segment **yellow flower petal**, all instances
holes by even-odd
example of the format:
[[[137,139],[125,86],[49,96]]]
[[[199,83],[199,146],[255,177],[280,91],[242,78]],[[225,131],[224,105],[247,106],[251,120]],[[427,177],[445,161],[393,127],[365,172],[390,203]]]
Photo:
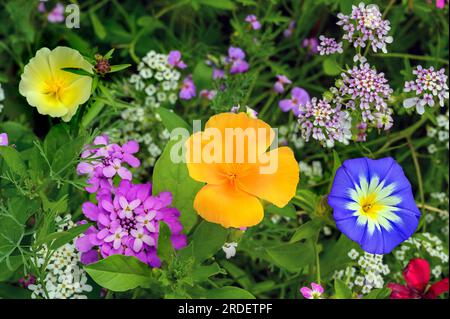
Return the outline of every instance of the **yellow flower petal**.
[[[197,211],[199,215],[209,222],[221,224],[224,227],[232,227],[237,228],[254,226],[262,221],[264,213],[261,202],[255,197],[232,187],[227,184],[218,186],[216,185],[206,185],[196,195],[194,203],[194,207]]]
[[[93,68],[81,55],[78,51],[65,47],[58,47],[51,51],[47,48],[42,48],[36,52],[36,56],[31,59],[24,69],[19,86],[19,92],[25,97],[30,105],[37,108],[38,112],[45,115],[49,115],[53,117],[62,117],[64,121],[69,121],[76,112],[79,105],[85,103],[90,97],[92,82],[92,78],[75,74],[60,69],[68,67],[75,68],[81,68],[87,71],[91,72]]]
[[[274,156],[273,160],[277,159],[276,168],[274,172],[269,174],[263,174],[261,170],[265,169],[271,171],[270,162],[253,164],[248,164],[244,174],[237,179],[237,187],[244,191],[270,202],[279,207],[283,207],[295,196],[298,182],[299,182],[299,167],[297,162],[291,149],[287,147],[282,147],[266,153],[269,156]]]

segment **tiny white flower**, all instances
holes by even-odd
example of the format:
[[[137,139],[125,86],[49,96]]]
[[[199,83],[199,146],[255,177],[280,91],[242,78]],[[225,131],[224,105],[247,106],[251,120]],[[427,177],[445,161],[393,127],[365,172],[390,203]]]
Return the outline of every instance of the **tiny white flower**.
[[[236,247],[239,245],[235,242],[230,242],[232,243],[225,243],[222,248],[226,255],[226,258],[229,259],[235,256],[236,252]]]

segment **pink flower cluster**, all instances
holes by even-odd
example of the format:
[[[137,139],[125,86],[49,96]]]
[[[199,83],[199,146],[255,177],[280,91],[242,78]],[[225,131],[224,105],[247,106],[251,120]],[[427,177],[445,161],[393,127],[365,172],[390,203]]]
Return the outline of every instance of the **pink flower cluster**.
[[[257,30],[261,28],[261,23],[260,23],[255,15],[251,14],[251,15],[246,16],[245,21],[248,22],[253,30]]]
[[[65,18],[64,14],[65,10],[65,7],[61,3],[57,3],[53,9],[48,13],[47,18],[48,22],[53,23],[59,23],[63,22]],[[46,1],[42,0],[39,3],[38,7],[38,11],[42,13],[46,13],[45,2]]]
[[[181,89],[179,93],[179,98],[185,100],[189,100],[196,96],[196,87],[192,78],[192,75],[188,75],[187,77],[183,79],[183,81]]]
[[[393,126],[391,114],[392,110],[388,107],[387,102],[390,98],[393,91],[390,87],[383,73],[377,73],[376,69],[370,67],[369,63],[363,63],[358,66],[355,66],[342,74],[342,81],[338,81],[339,83],[338,88],[333,88],[331,93],[335,93],[333,101],[339,109],[360,110],[361,114],[362,122],[366,123],[371,126],[381,129],[388,130]]]
[[[114,254],[121,254],[129,256],[134,256],[153,267],[159,267],[161,263],[157,255],[157,248],[159,232],[159,225],[161,221],[165,222],[171,230],[171,241],[175,249],[180,249],[186,246],[186,237],[182,232],[182,226],[179,220],[180,212],[175,208],[170,207],[172,200],[171,192],[163,192],[156,196],[152,196],[152,187],[150,183],[142,184],[133,184],[128,169],[121,170],[114,168],[122,179],[117,187],[111,180],[113,170],[108,168],[112,156],[116,160],[122,156],[120,160],[138,164],[138,160],[133,155],[138,149],[137,143],[129,142],[121,147],[114,144],[106,144],[102,147],[97,147],[103,143],[107,143],[107,137],[102,136],[96,139],[94,146],[85,151],[93,152],[99,158],[94,171],[100,166],[105,173],[100,177],[101,181],[96,189],[96,202],[85,202],[82,206],[82,210],[85,216],[94,223],[76,242],[76,248],[82,253],[80,262],[87,264],[97,261],[100,256],[104,258]],[[86,168],[93,167],[92,162],[85,162],[78,165]],[[106,164],[97,164],[102,162],[106,160]]]
[[[351,133],[349,129],[349,122],[348,113],[342,111],[336,107],[332,107],[330,103],[325,99],[317,100],[317,98],[313,98],[300,108],[299,107],[298,120],[303,138],[307,141],[312,137],[323,145],[329,147],[334,147],[335,140],[344,143],[348,137],[351,137]]]
[[[339,54],[343,53],[342,42],[337,43],[335,39],[333,38],[328,38],[322,35],[319,37],[320,43],[317,47],[318,52],[319,51],[320,55],[330,55],[335,53],[339,53]]]
[[[416,78],[415,80],[405,82],[404,88],[404,92],[412,92],[416,95],[403,101],[404,108],[409,108],[415,106],[418,113],[422,115],[425,111],[425,106],[428,105],[432,108],[434,106],[437,98],[441,107],[444,107],[445,100],[449,100],[449,88],[447,83],[448,77],[445,73],[445,69],[443,68],[438,71],[432,67],[425,69],[419,64],[416,69],[412,71]]]
[[[363,48],[369,45],[371,46],[373,51],[382,50],[385,54],[387,51],[386,44],[392,43],[393,39],[391,36],[387,36],[390,30],[390,23],[388,20],[384,20],[378,6],[372,4],[367,6],[363,3],[360,3],[359,6],[353,6],[350,16],[339,13],[338,16],[339,21],[336,23],[341,26],[346,33],[342,38],[347,40],[354,45],[355,48],[359,47]]]
[[[86,191],[90,193],[95,193],[99,188],[104,189],[111,188],[113,184],[113,178],[117,175],[122,179],[131,181],[132,175],[127,166],[136,167],[140,167],[140,160],[134,156],[139,150],[139,144],[135,141],[130,141],[121,146],[117,144],[109,144],[109,140],[107,136],[99,136],[95,138],[92,146],[85,149],[80,158],[85,160],[77,165],[77,174],[88,176]]]
[[[311,101],[310,100],[310,97],[307,91],[302,88],[298,87],[294,87],[291,91],[291,97],[287,99],[284,99],[279,102],[279,106],[282,111],[285,112],[292,111],[295,116],[299,116],[301,108],[305,106],[307,102]]]

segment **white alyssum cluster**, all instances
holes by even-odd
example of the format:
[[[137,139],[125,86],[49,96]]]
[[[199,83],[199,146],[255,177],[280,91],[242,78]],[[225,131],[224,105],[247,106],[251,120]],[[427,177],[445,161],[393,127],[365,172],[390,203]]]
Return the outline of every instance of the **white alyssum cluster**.
[[[322,165],[320,161],[312,161],[311,164],[305,163],[307,162],[300,161],[299,164],[300,171],[303,175],[307,177],[308,179],[307,183],[311,185],[315,184],[323,179],[323,172]]]
[[[163,104],[175,104],[178,98],[176,90],[179,88],[179,83],[181,76],[180,72],[168,63],[168,56],[165,54],[157,53],[152,50],[147,53],[146,55],[138,65],[138,73],[131,76],[129,81],[137,91],[145,93],[145,106],[158,107]]]
[[[67,299],[84,299],[88,297],[84,293],[92,291],[92,287],[87,284],[87,277],[85,271],[79,265],[80,253],[75,249],[75,240],[61,247],[52,253],[49,259],[45,269],[46,274],[43,283],[30,284],[28,287],[32,292],[32,298]],[[58,225],[58,231],[65,231],[75,226],[71,219],[71,215],[69,214],[62,218],[58,216],[55,221]],[[45,259],[48,253],[48,248],[44,245],[42,249],[36,253],[38,257],[36,267],[42,267],[46,261]]]
[[[415,235],[404,242],[401,246],[397,248],[394,252],[395,258],[401,262],[405,267],[409,261],[413,258],[418,257],[423,258],[425,253],[432,257],[434,257],[439,260],[441,265],[448,265],[449,256],[445,251],[444,244],[442,240],[438,237],[429,233],[421,233]]]
[[[382,288],[384,285],[384,276],[388,275],[390,272],[388,265],[383,263],[383,255],[370,254],[366,252],[362,255],[354,249],[351,249],[348,254],[349,257],[357,263],[353,266],[350,266],[343,270],[335,271],[334,275],[334,279],[339,279],[347,282],[349,288],[359,291],[363,294],[368,294],[373,289]]]
[[[4,106],[2,102],[4,101],[5,97],[4,91],[0,83],[0,114],[3,110]]]
[[[301,136],[301,134],[299,134],[299,124],[296,122],[289,125],[284,125],[279,127],[278,130],[278,135],[279,135],[278,139],[280,146],[281,144],[288,145],[286,144],[291,144],[294,148],[299,149],[303,148],[305,145],[305,141]]]
[[[447,111],[445,115],[438,115],[436,119],[437,123],[436,127],[427,126],[427,136],[433,139],[436,142],[434,142],[428,146],[428,151],[431,155],[435,153],[440,149],[446,148],[446,153],[449,149],[449,112]]]

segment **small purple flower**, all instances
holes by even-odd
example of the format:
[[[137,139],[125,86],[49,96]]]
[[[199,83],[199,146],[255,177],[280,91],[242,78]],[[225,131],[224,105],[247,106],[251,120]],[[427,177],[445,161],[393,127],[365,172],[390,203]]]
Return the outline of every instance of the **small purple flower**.
[[[296,23],[295,21],[291,20],[288,25],[288,28],[283,31],[283,35],[286,39],[287,38],[291,37],[295,29]]]
[[[209,90],[203,89],[205,90],[201,90],[199,94],[201,95],[199,96],[208,100],[213,100],[216,95],[217,95],[217,91],[215,90]]]
[[[282,100],[279,102],[279,106],[282,111],[285,112],[292,110],[295,116],[298,116],[300,112],[300,107],[304,106],[310,99],[310,97],[307,91],[302,88],[298,87],[294,87],[291,91],[291,98],[289,99]]]
[[[47,12],[46,11],[45,4],[46,3],[42,0],[39,3],[38,8],[38,12],[43,13]]]
[[[180,51],[176,50],[173,50],[172,52],[171,50],[168,56],[168,61],[169,65],[182,69],[186,68],[187,66],[181,59],[181,55]]]
[[[47,18],[50,23],[58,23],[63,22],[65,18],[64,14],[65,8],[61,3],[57,3],[55,7],[50,11]]]
[[[8,136],[6,133],[0,133],[0,146],[8,146],[9,143]]]
[[[314,37],[312,38],[305,38],[302,43],[302,47],[307,48],[308,52],[309,53],[313,55],[318,53],[319,51],[318,47],[319,45],[319,40],[318,42],[317,38]]]
[[[246,22],[250,23],[251,26],[253,30],[257,30],[261,28],[261,24],[260,23],[255,15],[251,14],[252,15],[247,15],[247,17],[245,19]]]
[[[182,87],[179,93],[179,97],[184,100],[189,100],[196,96],[196,88],[192,78],[192,75],[188,75],[183,81]]]
[[[224,78],[225,74],[225,71],[221,69],[219,69],[215,67],[213,67],[213,71],[212,76],[213,80]]]
[[[324,288],[320,285],[313,282],[312,284],[311,282],[311,288],[307,287],[302,287],[300,290],[300,291],[304,298],[309,299],[322,299],[322,295],[324,292]]]
[[[320,43],[317,47],[318,51],[319,51],[320,55],[330,55],[336,53],[336,52],[340,54],[343,53],[342,42],[337,43],[335,39],[333,38],[328,38],[322,35],[319,37]]]
[[[245,52],[240,48],[231,46],[228,51],[228,57],[227,62],[231,64],[230,70],[230,74],[244,73],[245,72],[249,69],[249,65],[245,59]]]
[[[283,75],[277,75],[277,80],[274,85],[274,90],[278,93],[283,93],[284,91],[284,85],[286,84],[290,84],[292,83],[290,79]]]
[[[34,275],[30,274],[20,278],[18,281],[19,285],[24,288],[28,288],[31,284],[32,285],[36,283],[36,278]]]

